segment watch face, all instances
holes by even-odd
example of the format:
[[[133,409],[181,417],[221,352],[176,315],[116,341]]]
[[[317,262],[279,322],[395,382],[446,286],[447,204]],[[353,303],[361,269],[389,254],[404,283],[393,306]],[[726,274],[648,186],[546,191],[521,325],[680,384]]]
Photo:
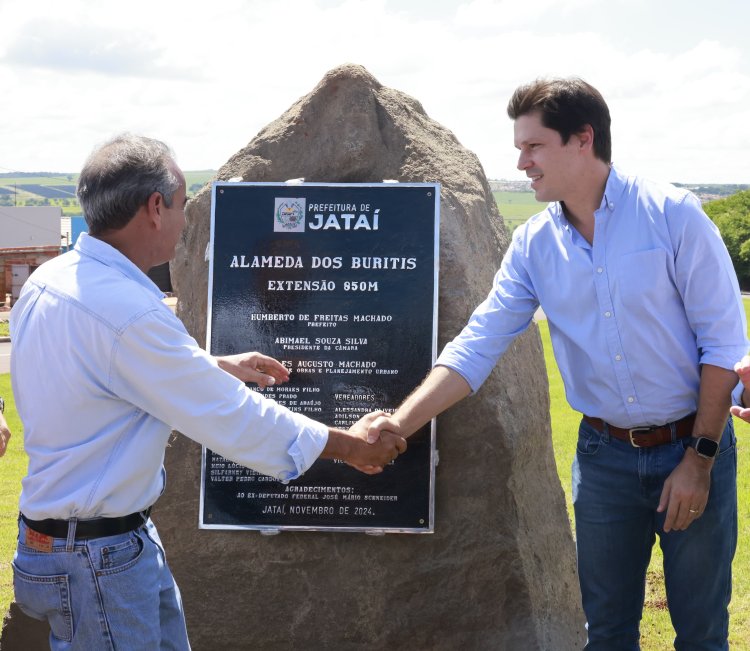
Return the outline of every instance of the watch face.
[[[712,458],[717,454],[719,445],[716,441],[703,437],[699,437],[696,441],[694,446],[697,453],[702,456]]]

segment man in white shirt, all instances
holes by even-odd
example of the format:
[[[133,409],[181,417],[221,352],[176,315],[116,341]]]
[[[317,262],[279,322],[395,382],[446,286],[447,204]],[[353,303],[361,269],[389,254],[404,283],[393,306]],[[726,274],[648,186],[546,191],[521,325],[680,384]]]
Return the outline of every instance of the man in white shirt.
[[[287,370],[277,361],[258,352],[215,358],[203,351],[161,300],[162,295],[145,272],[171,258],[185,224],[186,182],[166,144],[143,137],[124,135],[93,151],[81,174],[77,191],[90,232],[81,236],[74,250],[41,266],[27,282],[11,314],[13,389],[24,430],[29,466],[20,497],[19,540],[13,566],[16,602],[28,615],[50,621],[52,646],[63,649],[189,649],[180,596],[148,512],[165,488],[164,451],[173,428],[234,461],[281,480],[295,479],[318,458],[337,458],[373,474],[407,448],[403,437],[393,435],[372,446],[366,442],[366,428],[374,415],[365,417],[348,432],[331,428],[289,410],[246,388],[245,381],[263,386],[288,379]]]

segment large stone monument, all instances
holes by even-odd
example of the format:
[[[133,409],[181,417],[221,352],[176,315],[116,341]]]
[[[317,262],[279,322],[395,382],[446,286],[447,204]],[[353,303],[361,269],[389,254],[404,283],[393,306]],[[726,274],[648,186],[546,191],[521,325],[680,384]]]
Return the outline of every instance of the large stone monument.
[[[167,453],[168,487],[154,514],[183,595],[192,643],[196,650],[288,648],[305,649],[541,649],[559,651],[580,648],[584,639],[572,538],[551,448],[548,392],[542,351],[535,325],[517,340],[480,391],[438,419],[437,437],[440,460],[436,477],[436,524],[434,535],[389,535],[377,537],[349,533],[285,532],[271,538],[247,531],[197,531],[200,472],[200,446],[178,435]],[[452,133],[429,118],[417,100],[382,85],[361,66],[345,65],[328,72],[316,88],[263,130],[219,170],[217,179],[272,182],[298,178],[322,182],[441,182],[439,348],[459,332],[475,306],[485,298],[509,238],[478,159],[458,142]],[[171,270],[179,298],[177,312],[200,343],[205,342],[208,268],[204,255],[209,237],[210,189],[206,186],[187,207],[188,225]]]
[[[549,402],[542,350],[535,325],[518,338],[480,391],[438,418],[437,437],[440,461],[436,474],[436,533],[425,535],[390,534],[380,537],[351,533],[287,532],[271,537],[248,531],[198,530],[200,446],[177,434],[167,452],[168,486],[153,514],[183,596],[192,646],[197,651],[270,649],[509,650],[565,651],[582,648],[584,635],[571,532],[553,458],[548,414]],[[509,239],[479,162],[449,131],[429,118],[417,100],[383,86],[361,66],[345,65],[329,72],[315,89],[257,135],[219,170],[217,179],[240,177],[245,181],[283,181],[294,178],[325,182],[440,182],[441,192],[439,347],[460,331],[474,307],[485,298]],[[208,269],[204,254],[209,237],[210,189],[205,187],[188,206],[188,225],[171,270],[179,298],[178,313],[198,342],[205,343]],[[3,634],[2,649],[34,651],[47,630],[15,610]]]

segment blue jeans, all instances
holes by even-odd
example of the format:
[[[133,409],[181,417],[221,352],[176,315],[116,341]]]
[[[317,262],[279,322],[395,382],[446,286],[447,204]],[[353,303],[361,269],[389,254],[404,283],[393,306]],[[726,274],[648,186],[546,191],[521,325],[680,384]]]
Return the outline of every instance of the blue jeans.
[[[166,562],[164,551],[155,527],[149,519],[142,527],[129,533],[87,540],[53,538],[52,552],[40,551],[26,545],[26,525],[19,520],[19,541],[13,563],[15,599],[22,611],[34,618],[48,621],[50,625],[50,647],[53,651],[132,650],[189,650],[189,646],[179,591]]]
[[[712,471],[708,504],[703,514],[684,531],[662,531],[666,513],[656,513],[664,481],[683,458],[687,439],[649,448],[639,448],[599,432],[583,421],[580,425],[576,456],[573,465],[573,496],[576,524],[578,568],[588,632],[587,651],[634,651],[639,649],[639,625],[644,604],[646,572],[657,533],[663,550],[665,583],[670,616],[676,632],[675,645],[677,651],[716,651],[728,649],[728,606],[731,596],[731,566],[737,540],[736,452],[733,422],[729,418]]]

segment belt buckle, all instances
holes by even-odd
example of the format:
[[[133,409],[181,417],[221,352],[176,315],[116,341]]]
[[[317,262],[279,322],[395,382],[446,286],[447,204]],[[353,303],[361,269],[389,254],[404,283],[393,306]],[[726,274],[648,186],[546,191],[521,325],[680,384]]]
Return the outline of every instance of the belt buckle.
[[[634,434],[645,433],[650,431],[654,428],[650,427],[637,427],[628,429],[629,441],[633,447],[639,448],[644,447],[637,444],[633,438]]]

